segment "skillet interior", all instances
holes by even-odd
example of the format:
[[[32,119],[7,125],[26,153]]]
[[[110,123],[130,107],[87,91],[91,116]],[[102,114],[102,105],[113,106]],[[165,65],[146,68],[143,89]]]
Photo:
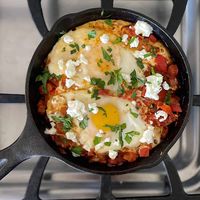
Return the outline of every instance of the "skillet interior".
[[[102,9],[92,9],[74,14],[67,15],[58,20],[51,30],[37,48],[30,64],[27,76],[26,85],[26,95],[28,112],[30,112],[42,137],[45,137],[46,141],[53,147],[55,151],[60,152],[48,136],[43,133],[46,127],[45,120],[38,115],[36,106],[39,98],[38,90],[38,86],[35,82],[35,78],[41,71],[41,66],[44,60],[58,39],[58,33],[64,30],[66,32],[84,23],[94,20],[107,18],[120,19],[135,22],[138,20],[146,21],[153,27],[155,35],[165,43],[176,62],[179,68],[179,83],[181,87],[177,92],[181,99],[181,106],[183,111],[180,116],[177,122],[172,124],[169,129],[168,135],[164,141],[151,151],[151,155],[144,159],[139,158],[134,163],[127,163],[120,166],[110,167],[97,163],[89,163],[85,158],[76,158],[68,154],[66,157],[62,156],[62,160],[70,165],[83,170],[95,173],[108,174],[119,174],[126,173],[143,168],[152,167],[160,162],[168,151],[180,136],[186,124],[188,117],[192,99],[191,88],[191,75],[189,65],[185,56],[181,48],[175,40],[170,36],[166,32],[158,23],[147,17],[135,12],[123,9],[116,9],[107,10],[102,17],[101,15]]]

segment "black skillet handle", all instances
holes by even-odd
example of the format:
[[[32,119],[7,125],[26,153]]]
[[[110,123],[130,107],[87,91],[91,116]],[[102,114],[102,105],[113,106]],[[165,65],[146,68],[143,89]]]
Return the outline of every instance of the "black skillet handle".
[[[28,117],[27,120],[25,127],[20,136],[13,144],[6,148],[0,151],[0,180],[4,177],[13,169],[19,164],[25,160],[37,155],[39,156],[43,156],[48,157],[53,154],[52,150],[38,131],[30,117]]]

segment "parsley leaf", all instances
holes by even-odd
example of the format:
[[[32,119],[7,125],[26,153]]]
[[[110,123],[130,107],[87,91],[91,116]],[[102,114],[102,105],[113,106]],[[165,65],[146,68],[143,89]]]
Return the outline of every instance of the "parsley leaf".
[[[123,146],[123,142],[122,133],[123,131],[126,127],[126,123],[122,123],[124,124],[114,125],[110,125],[106,124],[105,127],[107,127],[111,129],[111,131],[116,132],[114,133],[118,133],[119,141],[122,148]]]
[[[131,131],[129,132],[124,133],[127,134],[134,136],[139,135],[141,134],[137,131]]]
[[[171,103],[171,92],[168,91],[165,98],[165,103],[168,105],[172,104]]]
[[[131,96],[131,98],[135,98],[137,94],[135,93],[137,92],[133,92]]]
[[[102,139],[102,137],[95,136],[94,141],[93,139],[93,144],[96,145],[100,143]]]
[[[102,111],[104,116],[107,117],[107,112],[106,111],[103,107],[97,106],[98,109]]]
[[[136,118],[138,117],[138,114],[134,112],[130,109],[130,112],[133,117]]]
[[[104,21],[107,25],[112,26],[112,19],[105,19]]]
[[[82,44],[81,47],[84,48],[87,46],[84,44]]]
[[[132,41],[133,43],[136,38],[136,36],[135,36],[131,37],[131,38],[128,43],[129,45],[130,43],[131,45]]]
[[[88,32],[88,39],[95,38],[96,36],[96,31],[94,30],[90,30],[92,31]]]
[[[47,94],[47,90],[46,86],[47,82],[50,78],[54,78],[59,79],[62,77],[60,75],[58,76],[54,74],[50,74],[49,71],[45,70],[41,73],[43,74],[38,75],[35,80],[37,82],[41,81],[42,83],[42,88],[44,93]]]
[[[74,43],[69,44],[70,47],[73,48],[70,53],[73,54],[79,51],[80,49],[78,44],[74,42]]]
[[[105,142],[104,145],[107,146],[111,146],[111,142]]]
[[[80,128],[85,129],[88,125],[88,118],[89,120],[88,116],[85,116],[81,122],[80,120],[79,126]]]
[[[113,42],[113,44],[117,44],[121,42],[122,42],[122,37],[117,37]]]
[[[143,69],[144,67],[143,63],[141,58],[137,58],[136,61],[137,64],[140,69]]]
[[[114,61],[112,57],[112,54],[108,54],[108,53],[102,46],[101,48],[103,56],[104,59],[110,62],[112,62],[113,66],[114,65]]]
[[[99,95],[98,97],[99,91],[97,88],[93,88],[91,96],[91,98],[94,98],[96,100],[100,99]]]
[[[152,53],[148,53],[144,55],[144,58],[146,58],[152,55],[150,54]]]
[[[102,89],[104,89],[105,85],[105,81],[101,80],[103,79],[92,77],[94,78],[91,78],[90,84],[93,85],[97,86]]]
[[[152,65],[151,70],[151,74],[154,75],[156,74],[155,71],[154,67]]]
[[[129,131],[131,132],[126,132],[125,135],[126,135],[125,138],[126,141],[129,145],[131,143],[132,139],[133,136],[140,135],[140,133],[136,131]]]
[[[72,148],[71,147],[71,152],[75,154],[76,157],[77,155],[80,156],[81,154],[83,149],[81,148],[83,147],[77,146]]]
[[[121,71],[121,67],[120,69],[109,72],[105,72],[105,75],[110,75],[110,80],[108,81],[108,85],[112,85],[113,83],[113,85],[117,82],[119,83],[117,84],[122,84],[123,80],[123,77],[120,71]]]
[[[58,116],[52,116],[52,119],[59,123],[63,123],[63,131],[68,132],[72,127],[72,120],[71,116],[64,117]]]
[[[125,139],[125,140],[129,145],[131,143],[132,139],[132,137],[130,135],[126,134]]]
[[[103,62],[104,61],[100,58],[97,62],[97,64],[100,68],[101,66],[101,65]]]
[[[138,85],[138,81],[137,77],[136,72],[134,69],[132,73],[131,71],[130,77],[131,75],[131,83],[133,87],[137,87]]]

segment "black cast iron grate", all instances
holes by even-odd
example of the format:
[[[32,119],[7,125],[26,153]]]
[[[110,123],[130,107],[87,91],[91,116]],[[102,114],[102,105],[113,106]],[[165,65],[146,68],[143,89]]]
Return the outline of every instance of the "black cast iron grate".
[[[163,196],[150,196],[146,197],[144,196],[127,198],[125,197],[121,198],[117,198],[113,196],[112,191],[112,185],[111,176],[107,175],[102,175],[100,182],[99,195],[95,198],[98,200],[113,200],[117,199],[130,200],[200,200],[200,195],[198,194],[190,195],[184,192],[183,186],[177,171],[172,161],[169,156],[166,156],[163,162],[166,170],[169,182],[170,188],[170,194]],[[41,182],[42,180],[43,174],[46,168],[49,158],[41,157],[38,162],[33,171],[28,184],[24,200],[40,200],[39,194]],[[173,34],[180,23],[185,10],[186,5],[188,0],[173,0],[173,8],[171,16],[167,28],[170,33]],[[28,0],[29,7],[34,21],[38,29],[43,37],[48,31],[47,27],[45,23],[42,11],[41,4],[41,0]],[[0,93],[0,103],[25,103],[25,95],[21,94],[4,94]],[[102,9],[107,9],[113,7],[113,0],[101,0],[101,5]],[[200,106],[200,95],[193,95],[193,106]]]

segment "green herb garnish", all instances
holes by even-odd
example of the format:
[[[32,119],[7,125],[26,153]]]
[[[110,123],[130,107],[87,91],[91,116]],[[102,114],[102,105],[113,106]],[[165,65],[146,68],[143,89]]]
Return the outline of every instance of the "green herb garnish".
[[[137,64],[140,69],[143,69],[144,67],[144,65],[141,58],[137,58],[136,61]]]
[[[78,156],[80,156],[83,150],[82,147],[78,146],[71,148],[71,152]]]
[[[56,116],[52,116],[52,119],[56,122],[64,124],[63,125],[63,131],[68,132],[72,127],[72,119],[69,115],[66,117]]]
[[[104,61],[100,58],[97,63],[98,66],[101,67],[101,65],[103,62]]]
[[[135,98],[137,94],[135,93],[137,92],[133,92],[131,96],[131,98]]]
[[[88,32],[88,39],[95,38],[96,36],[96,31],[94,30],[90,30],[92,31]]]
[[[132,41],[133,43],[136,38],[136,36],[135,36],[131,37],[131,38],[128,43],[129,45],[130,43],[131,45]]]
[[[108,47],[107,51],[111,53],[112,52],[112,48],[110,47]]]
[[[97,88],[93,88],[91,95],[91,98],[95,98],[93,99],[97,100],[101,98],[98,96],[99,94],[99,90]]]
[[[108,19],[104,20],[104,21],[107,25],[112,26],[112,19]]]
[[[107,112],[106,111],[103,107],[97,106],[98,109],[102,111],[104,116],[107,117]]]
[[[79,51],[80,49],[78,44],[74,42],[74,43],[68,45],[72,48],[73,48],[70,53],[73,54]]]
[[[117,37],[113,42],[113,44],[117,44],[121,42],[122,42],[122,37]]]
[[[165,98],[165,104],[170,105],[171,103],[171,93],[172,92],[168,91]]]
[[[130,112],[133,117],[136,118],[138,117],[138,114],[134,112],[130,109]]]
[[[66,51],[66,47],[63,47],[62,50],[62,52],[65,52]]]
[[[102,137],[95,136],[94,141],[93,139],[93,144],[96,145],[100,143],[102,139]]]
[[[111,146],[111,142],[105,142],[104,145],[107,146]]]
[[[79,126],[80,128],[85,129],[88,125],[88,118],[89,120],[88,116],[85,116],[81,122],[80,120]]]
[[[121,73],[121,67],[120,69],[108,72],[105,72],[105,75],[110,75],[110,78],[107,84],[110,85],[114,84],[112,85],[116,84],[114,83],[122,84],[123,80],[123,77]]]
[[[109,54],[102,46],[101,48],[103,56],[104,59],[110,62],[112,62],[113,66],[114,65],[114,61],[112,57],[112,54]]]
[[[131,143],[132,139],[133,136],[140,135],[140,133],[136,131],[129,131],[131,132],[126,132],[125,135],[126,135],[125,138],[126,141],[129,145]]]
[[[151,74],[154,75],[156,74],[155,71],[154,67],[152,65],[151,70]]]
[[[150,54],[152,53],[148,53],[144,55],[144,58],[146,58],[152,55]]]
[[[90,84],[93,85],[97,86],[102,89],[104,89],[105,85],[105,81],[101,80],[103,79],[92,77],[94,78],[91,78]]]
[[[131,143],[132,139],[132,137],[131,136],[127,134],[125,137],[125,141],[129,144]]]
[[[81,47],[84,48],[87,46],[84,44],[82,44]]]

